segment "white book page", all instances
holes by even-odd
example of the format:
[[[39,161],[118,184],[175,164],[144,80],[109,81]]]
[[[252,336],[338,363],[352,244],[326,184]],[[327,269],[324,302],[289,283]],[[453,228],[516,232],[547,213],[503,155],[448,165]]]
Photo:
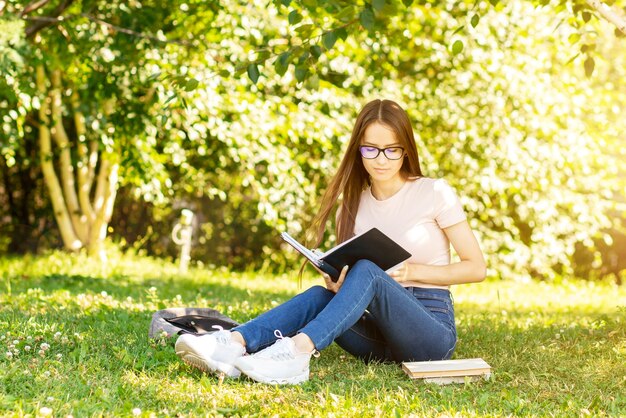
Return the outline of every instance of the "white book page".
[[[296,249],[306,257],[317,265],[319,265],[319,257],[317,253],[305,247],[292,237],[286,232],[281,233],[282,238]]]

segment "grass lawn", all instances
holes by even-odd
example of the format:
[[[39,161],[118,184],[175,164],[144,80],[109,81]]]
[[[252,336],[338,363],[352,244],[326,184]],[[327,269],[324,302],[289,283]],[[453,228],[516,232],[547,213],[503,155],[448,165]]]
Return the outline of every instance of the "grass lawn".
[[[333,345],[311,362],[311,380],[299,386],[272,387],[243,379],[221,381],[182,364],[173,351],[173,341],[149,341],[147,334],[152,312],[166,307],[183,306],[214,307],[243,322],[298,293],[295,276],[273,276],[202,269],[180,277],[174,265],[158,260],[120,256],[104,267],[83,257],[53,253],[45,256],[14,259],[0,258],[0,416],[231,416],[438,416],[626,416],[626,288],[571,280],[559,284],[488,281],[454,288],[459,339],[455,358],[483,357],[495,370],[490,381],[443,386],[409,380],[397,365],[386,364],[363,364]],[[313,285],[313,280],[305,280],[304,286]]]

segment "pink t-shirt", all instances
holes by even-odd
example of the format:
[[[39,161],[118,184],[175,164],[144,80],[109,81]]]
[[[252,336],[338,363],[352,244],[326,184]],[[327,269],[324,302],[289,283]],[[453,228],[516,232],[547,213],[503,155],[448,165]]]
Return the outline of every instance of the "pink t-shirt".
[[[442,229],[466,220],[466,216],[454,189],[444,180],[423,177],[412,180],[408,180],[396,194],[382,201],[374,198],[369,187],[362,193],[355,223],[355,234],[361,234],[375,226],[412,254],[407,262],[432,265],[446,265],[450,263],[450,243]],[[446,286],[431,286],[408,281],[401,284],[406,287],[413,286],[447,288]]]

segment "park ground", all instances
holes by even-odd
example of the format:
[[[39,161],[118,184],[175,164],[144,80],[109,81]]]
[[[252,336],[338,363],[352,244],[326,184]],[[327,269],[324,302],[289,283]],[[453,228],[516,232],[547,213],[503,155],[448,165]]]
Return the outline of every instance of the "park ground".
[[[592,416],[626,416],[626,287],[568,278],[553,282],[520,282],[492,280],[453,288],[459,338],[455,358],[483,357],[494,369],[491,380],[444,386],[409,380],[396,364],[364,364],[333,345],[312,361],[310,381],[298,386],[271,387],[244,379],[223,381],[187,366],[175,356],[172,339],[149,340],[148,330],[152,314],[159,309],[177,306],[213,307],[239,321],[247,320],[298,293],[296,272],[279,275],[252,272],[235,273],[220,269],[194,268],[185,274],[179,274],[175,265],[163,260],[116,254],[104,266],[83,256],[54,252],[43,255],[0,259],[0,416],[77,416],[362,416],[470,417],[521,416],[571,417]],[[316,284],[315,278],[305,277],[303,288]]]

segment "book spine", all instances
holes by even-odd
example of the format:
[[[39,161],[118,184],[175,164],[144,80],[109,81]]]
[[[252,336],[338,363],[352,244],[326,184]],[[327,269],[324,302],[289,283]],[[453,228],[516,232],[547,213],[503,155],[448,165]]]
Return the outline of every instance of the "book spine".
[[[322,260],[319,260],[318,268],[325,273],[327,273],[331,278],[332,282],[337,282],[339,278],[340,274],[339,271],[332,266],[328,263]]]

